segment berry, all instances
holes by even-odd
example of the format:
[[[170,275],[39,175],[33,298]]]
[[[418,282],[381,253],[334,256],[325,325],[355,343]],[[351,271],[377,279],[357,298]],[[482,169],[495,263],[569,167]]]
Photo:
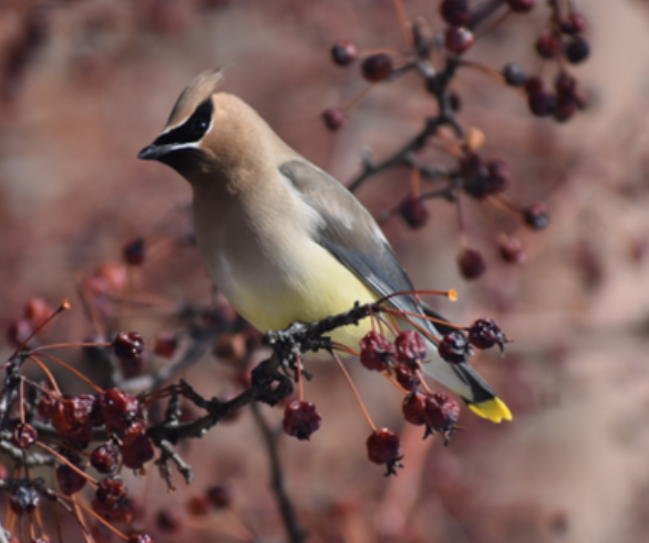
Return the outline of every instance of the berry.
[[[473,44],[475,40],[474,34],[468,29],[464,27],[449,26],[445,32],[445,45],[446,49],[455,54],[460,55],[469,49]]]
[[[111,443],[106,443],[98,447],[91,453],[90,460],[91,465],[101,474],[111,474],[116,470],[119,464],[119,451],[118,447]]]
[[[331,49],[331,55],[334,63],[340,66],[347,66],[353,62],[357,58],[358,54],[356,46],[350,42],[345,40],[341,40],[336,42]]]
[[[482,318],[475,321],[468,330],[469,343],[479,349],[488,349],[497,344],[502,350],[507,340],[506,338],[494,320],[485,318]]]
[[[511,63],[504,65],[502,73],[505,80],[508,85],[513,86],[519,87],[525,85],[526,79],[527,81],[527,76],[523,69],[518,65]]]
[[[438,345],[438,352],[441,358],[447,362],[452,363],[460,363],[465,362],[467,357],[469,354],[469,346],[465,337],[461,332],[453,331],[443,337]]]
[[[542,91],[528,93],[528,105],[531,111],[535,116],[542,117],[553,115],[557,108],[557,96],[554,94],[546,90],[540,90]]]
[[[395,354],[396,350],[394,344],[387,339],[384,335],[374,331],[370,331],[361,339],[360,344],[361,349],[360,358],[361,363],[368,369],[372,370],[381,371],[386,370],[388,366],[387,362],[390,356]]]
[[[283,421],[283,429],[286,434],[297,437],[300,440],[308,440],[311,435],[320,428],[322,419],[318,413],[314,404],[309,402],[295,400],[286,406]]]
[[[455,400],[451,399],[443,392],[438,392],[427,396],[425,417],[426,423],[431,429],[446,432],[452,430],[459,416],[459,405]]]
[[[110,475],[100,480],[96,492],[96,498],[101,504],[111,508],[114,508],[120,505],[126,498],[128,491],[126,486],[119,476]]]
[[[541,230],[547,227],[549,223],[549,213],[547,205],[543,202],[536,202],[523,209],[523,217],[525,224],[535,230]]]
[[[178,339],[176,333],[172,332],[160,332],[156,337],[154,347],[154,351],[156,355],[165,358],[170,358],[174,355],[178,345]]]
[[[24,309],[24,317],[35,327],[41,324],[50,317],[54,313],[54,309],[42,298],[36,297],[29,300]]]
[[[487,176],[488,172],[483,163],[482,157],[479,154],[472,151],[467,151],[462,157],[460,161],[460,172],[465,179],[482,176]]]
[[[426,423],[425,417],[427,393],[415,390],[406,395],[402,404],[402,410],[405,420],[411,424],[420,426]]]
[[[154,449],[150,438],[141,433],[129,444],[121,447],[123,463],[128,468],[137,470],[142,468],[145,463],[153,459],[155,455]]]
[[[511,176],[507,166],[502,160],[496,159],[487,163],[483,167],[480,159],[474,166],[479,173],[470,177],[465,177],[463,188],[469,194],[478,199],[482,199],[488,196],[503,192],[506,188]],[[466,171],[470,170],[469,165],[464,164],[462,169]],[[480,158],[474,153],[469,153],[469,160],[472,156]]]
[[[342,127],[346,120],[346,113],[342,108],[327,108],[322,114],[322,118],[327,128],[332,131],[336,131]]]
[[[155,543],[153,539],[150,535],[146,534],[135,534],[130,536],[127,543]]]
[[[560,99],[565,97],[566,98],[572,97],[576,89],[576,79],[572,76],[564,71],[561,71],[555,80],[555,90]]]
[[[379,82],[387,79],[391,76],[393,69],[393,63],[392,59],[388,54],[382,53],[377,53],[366,58],[362,64],[362,74],[365,79],[370,82]]]
[[[536,0],[506,0],[511,10],[515,12],[527,12],[535,7]]]
[[[145,427],[143,422],[139,420],[132,420],[123,433],[122,438],[122,443],[127,446],[134,442],[139,436],[145,433]]]
[[[107,432],[124,431],[136,414],[138,409],[138,400],[134,397],[118,388],[109,388],[100,397],[101,413],[105,422]]]
[[[231,493],[227,487],[222,485],[217,485],[208,489],[206,493],[206,497],[209,502],[213,508],[217,509],[224,509],[230,506],[232,501]]]
[[[552,59],[557,57],[561,54],[563,45],[559,37],[554,33],[550,31],[544,31],[538,39],[535,46],[537,51],[540,56],[546,59]]]
[[[412,195],[408,195],[401,204],[400,209],[400,214],[408,226],[414,230],[420,228],[426,224],[429,215],[428,210],[424,203],[421,199],[413,197]]]
[[[498,240],[499,250],[500,255],[503,260],[508,263],[522,264],[526,259],[526,255],[520,241],[516,238],[508,236],[504,236]]]
[[[15,446],[21,449],[25,449],[35,442],[38,438],[38,433],[34,427],[26,423],[19,423],[14,430],[12,437],[12,440]]]
[[[471,14],[468,3],[468,0],[444,0],[440,6],[440,12],[444,21],[450,25],[459,26],[465,26],[470,22]]]
[[[209,512],[209,508],[210,504],[205,496],[192,496],[185,502],[185,507],[188,514],[192,516],[206,516]]]
[[[145,257],[145,241],[141,237],[126,244],[123,248],[123,258],[126,263],[132,266],[139,266],[143,264]]]
[[[526,79],[524,86],[525,91],[528,95],[530,94],[537,93],[544,90],[545,86],[543,81],[540,77],[536,76],[531,76]]]
[[[460,252],[457,258],[458,267],[461,274],[466,280],[473,280],[479,278],[486,270],[486,265],[482,256],[478,251],[467,248]]]
[[[405,389],[410,391],[416,388],[420,385],[420,380],[416,372],[413,368],[406,364],[397,364],[394,369],[396,379],[399,384]]]
[[[396,357],[400,362],[409,363],[415,363],[422,360],[426,357],[427,348],[423,338],[419,333],[413,330],[409,330],[399,333],[395,341]]]
[[[565,55],[568,61],[573,64],[577,64],[582,62],[587,59],[590,53],[590,45],[585,39],[579,36],[574,36],[566,47]]]
[[[381,428],[373,432],[369,437],[366,442],[368,458],[371,462],[378,464],[387,464],[394,463],[399,457],[401,453],[401,447],[399,438],[395,433],[386,428]]]
[[[21,516],[33,513],[36,509],[40,501],[40,495],[36,490],[30,487],[20,486],[15,489],[10,498],[9,503],[12,510],[16,515]]]
[[[165,508],[158,511],[155,517],[155,522],[160,531],[172,534],[178,533],[183,528],[183,520],[179,512],[175,510]]]
[[[569,15],[567,19],[561,21],[560,26],[562,32],[572,35],[581,33],[585,30],[587,23],[585,18],[579,14],[574,12]]]
[[[501,192],[505,190],[511,178],[511,173],[506,163],[499,159],[495,159],[488,162],[486,165],[489,176],[492,181],[492,190],[495,192]]]
[[[144,342],[140,334],[136,332],[130,332],[124,331],[119,333],[113,342],[113,347],[118,358],[123,358],[129,360],[134,360],[140,357],[144,349]]]
[[[63,494],[70,496],[80,491],[86,485],[86,478],[82,476],[79,472],[75,470],[66,464],[64,464],[57,467],[56,474],[58,484]]]
[[[63,395],[61,399],[55,401],[51,417],[52,424],[56,430],[61,436],[70,437],[74,437],[91,431],[91,416],[96,400],[95,396],[85,394],[75,396]]]
[[[39,399],[37,406],[37,414],[39,418],[43,421],[48,422],[52,415],[54,408],[54,401],[51,397],[44,393]]]

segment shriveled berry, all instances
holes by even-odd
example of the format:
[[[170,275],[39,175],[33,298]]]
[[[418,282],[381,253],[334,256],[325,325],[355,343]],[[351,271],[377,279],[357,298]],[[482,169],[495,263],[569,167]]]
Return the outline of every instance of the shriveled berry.
[[[127,446],[134,442],[141,434],[145,433],[145,427],[144,423],[140,420],[132,420],[129,424],[125,430],[122,437],[122,443]]]
[[[502,73],[505,80],[508,85],[518,87],[525,85],[527,78],[527,76],[523,69],[518,65],[511,63],[504,65]]]
[[[43,394],[39,399],[37,406],[37,414],[39,418],[43,421],[48,422],[52,415],[54,407],[54,401],[48,394]]]
[[[425,358],[427,350],[426,344],[420,333],[414,330],[407,330],[399,333],[395,340],[396,356],[400,362],[414,362],[423,360]]]
[[[66,464],[64,464],[57,467],[56,472],[57,481],[62,493],[69,496],[78,492],[86,485],[86,478],[82,476],[79,472],[75,470]]]
[[[310,402],[295,400],[286,406],[283,421],[283,429],[286,434],[297,437],[300,440],[308,440],[311,435],[320,428],[322,419],[318,413],[314,404]]]
[[[417,229],[425,225],[428,219],[429,212],[426,206],[422,200],[411,195],[408,195],[401,204],[399,211],[403,219],[410,228]]]
[[[155,523],[160,531],[172,534],[178,533],[183,528],[183,520],[179,512],[174,509],[160,509],[155,516]]]
[[[230,506],[232,502],[232,497],[229,488],[223,485],[216,485],[209,488],[206,492],[206,497],[209,502],[213,508],[218,509],[224,509]]]
[[[473,280],[478,278],[483,275],[486,270],[486,264],[481,254],[474,249],[466,248],[460,252],[457,258],[458,267],[461,274],[466,280]]]
[[[128,499],[123,500],[114,506],[110,506],[103,503],[98,499],[96,498],[91,501],[91,506],[94,512],[102,518],[110,523],[121,522],[131,522],[133,517],[132,511]]]
[[[385,464],[392,463],[400,457],[401,453],[401,447],[399,437],[393,432],[386,428],[382,428],[373,432],[369,437],[366,442],[368,458],[371,462],[378,464]]]
[[[498,246],[500,255],[503,260],[508,263],[521,264],[526,261],[526,253],[519,239],[509,236],[504,236],[498,240]]]
[[[96,400],[94,396],[86,394],[82,394],[74,396],[63,395],[61,399],[56,400],[54,404],[51,419],[53,425],[56,430],[61,436],[72,437],[88,431],[91,426],[91,416]]]
[[[470,344],[479,349],[488,349],[497,344],[502,349],[507,340],[500,328],[493,319],[482,318],[475,321],[469,328],[468,334]]]
[[[511,10],[517,12],[525,12],[529,11],[535,7],[536,0],[506,0]]]
[[[36,509],[40,501],[40,495],[36,490],[30,487],[20,486],[12,492],[9,501],[9,503],[12,510],[16,515],[21,516],[33,513]]]
[[[145,240],[142,238],[138,238],[126,244],[123,248],[123,258],[126,263],[132,266],[138,266],[142,265],[145,259],[146,251]]]
[[[101,412],[107,428],[107,432],[123,431],[129,424],[136,414],[138,409],[138,400],[133,396],[125,392],[118,388],[109,388],[100,397]]]
[[[126,486],[120,477],[114,475],[110,475],[100,480],[96,492],[96,499],[102,504],[108,507],[116,507],[126,498],[128,491]]]
[[[14,430],[12,437],[12,440],[15,446],[21,449],[26,449],[38,439],[38,433],[34,427],[26,423],[19,423]]]
[[[346,112],[341,108],[332,107],[325,110],[322,114],[322,118],[327,128],[332,131],[336,131],[342,127],[346,120]]]
[[[119,333],[113,342],[115,353],[118,358],[131,359],[131,360],[139,358],[141,356],[144,349],[144,342],[140,334],[133,332],[124,331]]]
[[[360,361],[367,369],[379,371],[387,370],[389,357],[395,354],[396,350],[394,344],[387,339],[384,335],[375,331],[370,331],[360,340]]]
[[[405,420],[411,424],[420,426],[426,423],[425,415],[426,409],[427,393],[415,390],[406,395],[402,404],[402,410]]]
[[[462,27],[449,26],[445,32],[445,45],[446,49],[455,54],[460,55],[469,49],[473,44],[475,40],[474,34],[468,28]]]
[[[394,371],[397,382],[405,389],[410,391],[416,388],[420,385],[420,380],[418,376],[416,371],[410,366],[402,363],[403,364],[398,364],[394,367]]]
[[[565,20],[561,21],[560,26],[561,31],[565,33],[570,35],[582,33],[585,29],[587,25],[586,19],[581,15],[577,13],[573,12],[568,16]]]
[[[156,355],[165,358],[171,358],[175,353],[178,346],[178,338],[175,332],[166,331],[158,333],[155,340],[154,351]]]
[[[440,6],[440,12],[444,21],[451,25],[458,26],[465,26],[470,22],[471,14],[469,7],[468,0],[444,0]]]
[[[546,59],[552,59],[557,57],[561,54],[563,47],[560,37],[551,31],[544,31],[538,39],[535,46],[537,51],[540,56]]]
[[[469,353],[469,346],[465,337],[461,332],[453,331],[443,337],[438,344],[438,353],[442,359],[450,363],[461,363],[465,361]]]
[[[358,50],[354,44],[345,40],[340,40],[335,43],[331,49],[331,56],[334,63],[340,66],[347,66],[353,62],[358,56]]]
[[[543,202],[539,201],[529,205],[523,209],[523,214],[524,222],[530,227],[535,230],[541,230],[547,227],[549,223],[549,211],[547,205]]]
[[[426,406],[426,413],[425,415],[426,423],[431,429],[445,432],[451,430],[457,421],[459,414],[459,406],[457,402],[441,392],[437,392],[427,397]]]
[[[125,445],[121,447],[122,458],[124,466],[136,470],[142,468],[146,462],[148,462],[154,458],[155,454],[151,439],[144,434],[139,434],[129,445]]]
[[[128,542],[129,543],[155,543],[154,539],[148,534],[134,534],[129,537]]]
[[[365,79],[370,82],[379,82],[387,79],[391,76],[393,69],[393,62],[390,55],[383,53],[379,53],[368,56],[362,63],[362,74]]]
[[[568,61],[573,64],[577,64],[582,62],[587,59],[590,54],[590,45],[582,36],[574,36],[566,47],[565,54]]]
[[[110,442],[97,447],[91,454],[90,459],[91,464],[100,474],[111,474],[116,470],[119,464],[120,455],[118,447]]]

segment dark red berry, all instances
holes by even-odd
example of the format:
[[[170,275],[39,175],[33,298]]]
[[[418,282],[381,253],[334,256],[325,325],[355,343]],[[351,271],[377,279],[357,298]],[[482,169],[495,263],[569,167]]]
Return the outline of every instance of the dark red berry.
[[[353,62],[357,58],[358,54],[356,46],[351,42],[344,40],[340,40],[333,45],[331,52],[332,59],[334,63],[340,66],[347,66]]]
[[[99,502],[104,505],[111,508],[119,506],[126,498],[128,491],[126,486],[119,476],[110,475],[100,480],[96,492],[96,497]]]
[[[426,423],[431,429],[446,432],[453,428],[459,416],[459,405],[455,400],[451,399],[445,394],[441,392],[437,392],[427,396],[425,417]]]
[[[21,516],[33,513],[36,509],[40,501],[40,495],[36,490],[30,487],[20,486],[11,493],[9,503],[12,510],[16,515]]]
[[[210,504],[205,496],[192,496],[187,499],[185,504],[185,508],[188,514],[192,516],[198,517],[205,516],[210,512]]]
[[[504,191],[507,187],[510,177],[510,173],[506,164],[501,160],[495,159],[478,168],[479,174],[464,178],[463,188],[469,194],[478,199],[483,199],[489,196],[497,194]],[[470,156],[478,156],[474,153],[470,153]],[[464,170],[468,169],[465,164]]]
[[[14,430],[12,437],[12,440],[15,446],[21,449],[26,449],[38,439],[38,433],[34,427],[26,423],[19,423]]]
[[[91,416],[96,400],[95,396],[85,394],[74,396],[63,395],[62,398],[55,401],[51,417],[52,424],[56,430],[61,436],[72,437],[87,433],[91,428]]]
[[[536,76],[531,76],[526,79],[524,86],[525,91],[528,95],[530,94],[537,93],[546,89],[543,81],[540,77]]]
[[[469,151],[464,154],[460,160],[460,172],[465,179],[477,177],[485,177],[489,174],[483,162],[482,158],[479,154],[472,151]]]
[[[386,428],[381,428],[373,432],[369,437],[366,442],[368,458],[371,462],[378,464],[387,464],[392,463],[400,457],[401,453],[401,447],[399,437],[393,432]]]
[[[519,87],[525,85],[527,78],[527,76],[523,69],[518,65],[510,63],[510,64],[505,65],[502,72],[506,82],[508,85],[513,86]]]
[[[136,359],[140,357],[144,349],[144,342],[140,334],[133,332],[124,331],[119,333],[113,342],[113,346],[117,357],[127,359]]]
[[[425,417],[426,407],[427,393],[415,390],[406,395],[402,404],[402,410],[405,420],[411,424],[420,426],[426,423]]]
[[[126,244],[123,249],[123,258],[126,263],[133,266],[139,266],[143,264],[145,257],[145,241],[141,237]]]
[[[473,280],[478,278],[483,275],[486,270],[486,265],[482,256],[478,251],[468,248],[460,252],[457,258],[458,267],[461,274],[466,280]]]
[[[119,450],[117,446],[111,443],[107,443],[98,447],[91,453],[90,460],[91,465],[101,474],[111,474],[116,470],[119,464]]]
[[[568,61],[573,64],[577,64],[582,62],[587,59],[590,54],[590,45],[585,39],[579,36],[574,36],[566,47],[565,54]]]
[[[133,513],[128,499],[125,499],[114,506],[110,506],[103,503],[98,499],[96,498],[91,501],[91,506],[94,512],[102,518],[110,523],[121,522],[131,522],[133,518]]]
[[[109,433],[123,431],[129,424],[136,414],[138,409],[138,402],[136,398],[118,388],[109,388],[100,397],[100,401],[101,413],[106,424],[106,428]]]
[[[370,331],[361,339],[360,344],[361,351],[360,356],[360,361],[367,369],[379,371],[387,370],[389,357],[396,352],[394,344],[387,339],[384,335],[374,331]]]
[[[440,12],[444,21],[451,25],[458,26],[465,26],[470,22],[471,14],[469,7],[468,0],[444,0],[440,6]]]
[[[366,58],[362,64],[362,75],[367,81],[374,82],[379,82],[387,79],[391,76],[393,69],[393,62],[390,55],[383,53],[377,53]]]
[[[453,331],[443,337],[438,344],[438,353],[442,359],[450,363],[460,363],[465,362],[469,354],[469,346],[465,336],[461,333],[457,331]]]
[[[283,429],[286,434],[297,437],[300,440],[308,440],[311,435],[320,428],[322,419],[318,413],[314,404],[309,402],[295,400],[286,406],[283,421]]]
[[[129,537],[128,542],[129,543],[155,543],[154,539],[149,535],[147,534],[134,534]]]
[[[540,90],[542,91],[528,93],[528,105],[531,111],[535,116],[542,117],[553,115],[557,108],[557,96],[553,93],[546,90]]]
[[[171,358],[175,353],[178,346],[178,338],[176,332],[160,332],[156,337],[154,347],[154,351],[156,355],[165,358]]]
[[[509,236],[503,236],[498,240],[499,252],[502,259],[507,263],[522,264],[526,259],[526,254],[520,241],[516,238]]]
[[[336,131],[342,127],[346,120],[346,113],[343,109],[339,108],[330,108],[325,110],[322,114],[322,118],[327,128],[332,131]]]
[[[420,380],[416,371],[410,366],[406,364],[398,364],[394,367],[394,371],[397,382],[406,390],[410,391],[416,389],[420,384]]]
[[[47,301],[39,297],[34,297],[27,303],[24,309],[24,317],[36,328],[54,314],[54,309],[49,305]]]
[[[558,57],[561,54],[563,47],[560,37],[551,31],[544,31],[538,39],[535,46],[537,51],[540,56],[546,59],[550,59]]]
[[[541,230],[547,227],[549,223],[549,211],[547,205],[543,202],[536,202],[523,209],[523,216],[525,224],[535,230]]]
[[[496,192],[503,192],[507,187],[511,178],[511,173],[506,163],[502,160],[498,159],[488,161],[486,165],[489,175],[492,181],[492,190]]]
[[[429,212],[426,206],[422,200],[418,198],[415,198],[409,194],[401,204],[400,209],[400,213],[403,219],[410,228],[417,229],[425,225],[428,219]]]
[[[469,49],[473,44],[475,40],[474,34],[469,29],[462,27],[449,26],[445,32],[445,45],[446,49],[455,54],[460,55]]]
[[[525,12],[529,11],[534,8],[535,4],[536,4],[536,0],[506,0],[511,10],[517,12]]]
[[[206,493],[206,497],[209,502],[213,508],[217,509],[224,509],[230,506],[232,501],[232,497],[228,487],[221,485],[217,485],[208,489]]]
[[[155,517],[155,521],[157,526],[160,531],[172,534],[178,533],[183,528],[183,521],[182,517],[178,511],[171,509],[167,509],[165,508],[158,511]]]
[[[52,397],[44,393],[39,399],[37,406],[37,414],[39,418],[43,421],[48,422],[52,415],[54,408],[54,404],[55,402]]]
[[[128,468],[137,470],[142,468],[146,462],[148,462],[154,458],[155,454],[151,439],[145,435],[141,433],[128,445],[121,446],[121,450],[123,463]]]
[[[78,471],[73,469],[68,464],[64,464],[57,467],[56,472],[57,481],[62,493],[69,496],[78,492],[86,485],[86,478],[81,475]]]
[[[579,14],[574,12],[569,15],[567,19],[561,21],[560,26],[562,32],[572,35],[581,33],[585,30],[587,23],[585,18]]]
[[[416,331],[410,330],[400,332],[395,340],[396,356],[400,362],[409,363],[415,363],[424,359],[427,351],[427,347],[425,342],[421,335]]]
[[[470,344],[479,349],[488,349],[497,344],[502,349],[507,341],[505,336],[495,321],[491,319],[481,318],[474,322],[469,329],[468,334]]]
[[[143,422],[139,420],[132,420],[129,424],[123,433],[122,438],[122,443],[127,446],[134,442],[141,434],[145,433],[145,426]]]
[[[555,89],[559,98],[564,97],[572,97],[576,89],[576,79],[572,76],[564,71],[561,71],[555,80]]]

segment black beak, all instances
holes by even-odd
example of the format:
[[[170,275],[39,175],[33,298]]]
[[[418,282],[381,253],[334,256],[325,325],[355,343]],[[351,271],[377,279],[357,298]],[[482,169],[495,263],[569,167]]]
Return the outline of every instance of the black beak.
[[[156,160],[169,151],[168,146],[162,145],[156,145],[155,143],[148,146],[143,149],[138,153],[137,158],[145,160]]]

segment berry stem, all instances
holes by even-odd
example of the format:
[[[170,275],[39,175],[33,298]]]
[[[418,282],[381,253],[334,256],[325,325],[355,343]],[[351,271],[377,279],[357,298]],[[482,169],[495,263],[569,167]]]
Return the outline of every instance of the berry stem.
[[[55,457],[74,471],[86,479],[93,488],[97,488],[97,483],[93,477],[87,474],[82,470],[75,465],[62,455],[52,448],[39,441],[34,442],[36,445],[42,448]]]
[[[58,492],[52,491],[53,495],[55,495],[59,500],[63,500],[75,504],[85,511],[90,514],[103,524],[120,538],[126,541],[128,540],[128,537],[120,531],[114,527],[107,521],[97,514],[91,509],[85,505],[76,501],[72,498],[64,495]]]
[[[353,108],[356,105],[374,88],[375,84],[369,85],[348,102],[348,103],[341,108],[346,112]]]
[[[36,357],[30,354],[29,359],[33,360],[41,369],[46,375],[53,389],[60,397],[61,391],[58,386],[57,383],[49,369],[45,364]]]
[[[412,50],[414,46],[412,34],[405,10],[403,4],[401,0],[393,0],[393,5],[400,23],[401,28],[405,38],[407,46]]]
[[[70,309],[70,305],[67,300],[64,300],[58,308],[48,317],[40,324],[36,328],[16,349],[13,354],[9,357],[8,361],[14,360],[18,355],[21,352],[25,349],[30,340],[46,326],[50,322],[60,313],[69,309]]]
[[[300,402],[304,401],[304,386],[302,372],[302,361],[301,356],[297,356],[297,376],[298,394],[298,398]]]
[[[393,297],[405,295],[440,295],[445,297],[454,302],[457,301],[457,291],[454,289],[450,289],[446,291],[434,290],[427,289],[425,290],[411,290],[401,291],[389,294],[380,299],[375,302],[375,305],[380,305],[386,302]]]
[[[372,432],[376,432],[377,428],[373,423],[366,408],[354,383],[344,365],[336,353],[332,350],[329,351],[337,363],[346,379],[357,401],[366,420],[372,431]]]
[[[53,344],[41,346],[35,348],[30,351],[31,353],[40,352],[47,350],[66,348],[81,347],[110,347],[112,343],[106,342],[101,342],[97,343],[93,342],[73,342],[71,343],[67,343]]]
[[[100,394],[104,392],[102,389],[92,382],[92,381],[77,370],[73,368],[65,362],[56,357],[44,352],[39,352],[40,356],[44,357],[60,365],[78,377]]]

